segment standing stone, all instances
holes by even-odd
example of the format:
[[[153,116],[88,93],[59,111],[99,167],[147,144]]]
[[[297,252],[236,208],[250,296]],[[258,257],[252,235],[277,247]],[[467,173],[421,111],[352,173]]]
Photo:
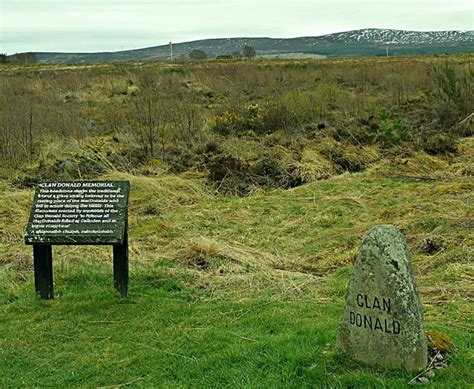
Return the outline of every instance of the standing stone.
[[[427,344],[423,324],[422,309],[411,267],[411,259],[405,240],[397,228],[391,225],[380,225],[372,228],[364,238],[359,255],[355,263],[347,291],[344,311],[341,318],[337,341],[339,347],[353,359],[369,364],[392,369],[403,368],[409,371],[417,371],[427,367]]]

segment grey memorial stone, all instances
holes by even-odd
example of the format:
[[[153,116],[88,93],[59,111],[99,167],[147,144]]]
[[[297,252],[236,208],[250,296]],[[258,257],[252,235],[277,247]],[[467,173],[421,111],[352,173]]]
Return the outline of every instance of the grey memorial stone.
[[[345,307],[341,318],[337,341],[338,346],[352,358],[364,363],[390,369],[403,368],[409,371],[417,371],[427,367],[427,344],[423,324],[422,308],[411,267],[411,259],[405,240],[397,228],[391,225],[379,225],[371,229],[364,238],[358,257],[355,263],[346,296]]]

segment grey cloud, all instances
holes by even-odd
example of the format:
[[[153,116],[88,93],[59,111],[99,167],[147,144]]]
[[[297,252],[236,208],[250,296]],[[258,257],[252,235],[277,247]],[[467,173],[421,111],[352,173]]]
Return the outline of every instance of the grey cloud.
[[[288,37],[317,35],[346,30],[371,27],[422,30],[473,29],[473,12],[471,0],[400,0],[396,1],[386,0],[293,0],[264,0],[256,2],[252,0],[158,1],[144,0],[129,1],[125,0],[1,0],[1,51],[10,53],[22,51],[98,51],[163,44],[171,40],[175,42],[215,37],[256,36]]]

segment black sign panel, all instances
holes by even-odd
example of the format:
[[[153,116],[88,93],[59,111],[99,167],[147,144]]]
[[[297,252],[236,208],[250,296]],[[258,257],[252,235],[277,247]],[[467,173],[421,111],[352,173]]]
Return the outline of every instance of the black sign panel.
[[[128,211],[129,181],[75,181],[73,182],[49,182],[39,184],[36,190],[30,217],[25,234],[25,243],[34,245],[53,244],[65,245],[70,244],[122,244],[126,228]]]

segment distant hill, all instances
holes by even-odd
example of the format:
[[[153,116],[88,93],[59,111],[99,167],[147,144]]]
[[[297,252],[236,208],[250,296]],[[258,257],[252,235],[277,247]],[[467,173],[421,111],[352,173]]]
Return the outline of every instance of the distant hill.
[[[310,54],[326,56],[380,56],[385,55],[387,46],[391,55],[426,54],[436,54],[474,51],[474,31],[442,31],[424,32],[384,29],[363,29],[312,37],[286,38],[233,38],[209,39],[173,44],[173,58],[187,58],[189,53],[195,49],[204,50],[211,58],[221,55],[227,55],[241,50],[244,45],[250,45],[254,47],[259,55],[268,56],[298,54],[308,57]],[[112,52],[88,53],[50,53],[44,52],[36,53],[39,61],[46,63],[81,63],[137,60],[161,60],[169,58],[170,52],[168,45],[163,45],[141,49]]]

